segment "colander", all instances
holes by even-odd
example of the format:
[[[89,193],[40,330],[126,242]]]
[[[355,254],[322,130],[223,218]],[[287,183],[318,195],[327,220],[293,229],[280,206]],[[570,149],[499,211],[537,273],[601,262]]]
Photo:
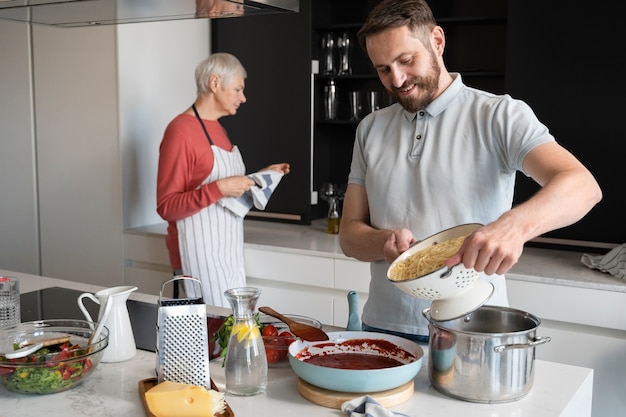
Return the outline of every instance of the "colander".
[[[431,246],[451,239],[470,234],[482,226],[482,224],[474,223],[469,223],[450,228],[433,235],[413,245],[392,262],[387,271],[387,278],[402,291],[414,297],[432,301],[431,310],[431,319],[440,321],[458,318],[478,308],[488,301],[495,289],[491,283],[478,278],[480,274],[474,270],[467,268],[461,263],[457,264],[450,268],[444,266],[430,273],[406,280],[398,281],[391,280],[390,275],[392,269],[400,262],[414,254]]]

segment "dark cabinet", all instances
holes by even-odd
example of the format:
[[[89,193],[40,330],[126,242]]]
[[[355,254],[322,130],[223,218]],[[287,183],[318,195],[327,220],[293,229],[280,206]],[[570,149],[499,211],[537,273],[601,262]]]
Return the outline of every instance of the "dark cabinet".
[[[352,116],[350,95],[355,91],[360,93],[364,115],[370,111],[369,99],[371,91],[380,94],[380,108],[392,103],[378,78],[365,51],[357,44],[356,34],[361,27],[369,12],[380,1],[346,0],[339,1],[315,0],[313,11],[313,58],[319,62],[319,73],[314,78],[314,185],[317,189],[324,182],[328,181],[340,184],[347,182],[355,133],[358,122]],[[436,19],[446,32],[447,42],[444,57],[448,70],[461,73],[467,85],[497,93],[503,93],[505,84],[506,39],[507,35],[507,0],[431,0],[430,5]],[[325,72],[326,51],[324,47],[326,38],[330,34],[337,41],[347,34],[351,38],[350,63],[350,74],[342,73],[339,64],[332,75]],[[336,118],[328,120],[326,116],[324,87],[332,81],[337,89],[338,110]]]
[[[300,0],[300,13],[259,15],[230,19],[216,19],[211,22],[212,52],[228,52],[238,57],[248,72],[245,91],[247,102],[242,105],[235,116],[220,119],[227,130],[232,142],[239,147],[249,172],[253,172],[275,162],[290,162],[292,172],[284,177],[271,198],[265,211],[251,211],[247,218],[265,216],[287,222],[308,224],[311,219],[311,195],[312,149],[311,116],[311,4],[312,0]]]
[[[285,177],[273,196],[265,212],[252,212],[250,216],[270,215],[279,220],[303,223],[325,216],[328,208],[325,201],[315,202],[315,193],[326,181],[344,185],[348,178],[355,132],[359,120],[351,118],[350,92],[360,92],[363,107],[362,116],[369,111],[368,100],[369,92],[378,92],[381,107],[391,103],[365,52],[357,45],[356,35],[370,10],[380,0],[300,0],[300,13],[216,20],[212,22],[212,50],[230,52],[237,56],[248,70],[246,93],[248,99],[236,116],[221,119],[233,142],[239,146],[249,170],[261,168],[271,162],[288,161],[292,163],[292,173]],[[507,2],[502,0],[432,0],[431,5],[436,18],[447,34],[446,58],[449,70],[461,72],[468,85],[499,93],[504,91],[507,14]],[[325,74],[323,39],[329,33],[336,40],[348,33],[351,41],[349,56],[350,72]],[[324,87],[332,81],[336,87],[338,107],[337,118],[327,120],[324,109]]]
[[[626,242],[626,223],[624,219],[624,158],[626,151],[623,135],[626,128],[622,100],[626,93],[626,56],[621,49],[626,39],[619,4],[606,0],[595,2],[589,7],[584,4],[562,0],[547,1],[537,0],[510,1],[508,48],[506,72],[506,89],[512,96],[525,100],[534,110],[537,115],[549,128],[558,142],[575,154],[593,172],[603,191],[603,200],[582,220],[570,226],[546,234],[545,238],[570,245],[594,246],[598,243],[620,244]],[[518,178],[516,201],[523,201],[537,191],[537,185],[521,174]]]

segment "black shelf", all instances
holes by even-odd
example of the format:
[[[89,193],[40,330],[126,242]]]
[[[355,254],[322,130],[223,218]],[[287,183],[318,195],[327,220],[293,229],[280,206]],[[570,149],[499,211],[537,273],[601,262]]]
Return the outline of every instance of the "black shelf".
[[[380,0],[301,0],[300,13],[259,16],[252,19],[216,19],[211,25],[212,52],[226,51],[235,54],[248,70],[246,93],[248,100],[235,117],[224,118],[223,122],[235,144],[240,147],[247,167],[252,171],[282,160],[291,162],[292,170],[273,195],[265,212],[293,215],[300,220],[275,220],[306,223],[326,215],[327,207],[324,202],[311,206],[311,191],[319,190],[322,183],[330,181],[345,185],[349,173],[354,137],[358,121],[349,119],[349,91],[379,91],[388,97],[369,59],[356,40],[356,35],[371,10]],[[498,93],[504,91],[507,26],[507,0],[432,0],[431,6],[439,24],[443,27],[448,39],[445,58],[448,69],[462,74],[467,85]],[[348,75],[323,75],[321,43],[322,36],[329,31],[337,35],[346,31],[350,33],[353,41],[350,58],[352,73]],[[338,120],[324,120],[323,101],[323,86],[334,79],[338,91],[339,111]],[[311,78],[311,63],[314,59],[320,62],[320,73]],[[263,33],[263,40],[251,42],[259,33]],[[281,85],[290,87],[276,89]]]
[[[364,74],[360,73],[361,74],[342,74],[336,75],[318,74],[314,75],[316,80],[330,80],[332,79],[336,81],[341,80],[370,80],[375,79],[373,80],[378,80],[378,75],[375,73],[368,74]]]
[[[471,17],[445,17],[436,19],[437,23],[442,26],[450,24],[475,25],[486,24],[507,24],[507,16],[473,16]]]

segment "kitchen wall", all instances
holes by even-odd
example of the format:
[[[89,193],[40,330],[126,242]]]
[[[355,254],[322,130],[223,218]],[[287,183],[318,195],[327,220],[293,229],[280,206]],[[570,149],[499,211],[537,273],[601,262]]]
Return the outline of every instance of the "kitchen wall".
[[[0,92],[0,162],[4,172],[0,177],[0,264],[6,269],[104,285],[119,285],[123,283],[123,229],[162,221],[155,212],[155,188],[158,147],[166,124],[195,98],[194,68],[209,52],[209,20],[192,20],[67,29],[0,21]]]
[[[0,264],[10,264],[15,270],[35,272],[39,267],[36,199],[34,187],[35,179],[35,172],[33,168],[34,154],[34,129],[32,117],[32,88],[30,74],[31,61],[30,46],[30,28],[26,25],[10,22],[0,22],[0,102],[0,166],[2,170],[0,177]]]

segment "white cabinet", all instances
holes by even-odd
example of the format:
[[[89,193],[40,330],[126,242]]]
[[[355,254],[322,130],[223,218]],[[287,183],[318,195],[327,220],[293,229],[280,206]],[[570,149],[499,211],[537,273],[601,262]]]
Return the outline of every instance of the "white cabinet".
[[[316,256],[288,253],[272,249],[244,248],[248,284],[256,286],[262,289],[259,305],[269,305],[280,312],[303,315],[313,317],[325,324],[345,326],[348,318],[348,307],[347,294],[351,289],[360,293],[360,309],[366,299],[367,287],[361,283],[364,264],[357,261],[324,256]],[[364,281],[369,283],[369,274]]]
[[[0,164],[3,168],[0,190],[4,200],[0,202],[0,230],[9,238],[0,243],[0,263],[4,268],[93,284],[110,286],[125,284],[123,238],[124,228],[159,220],[154,207],[158,147],[167,123],[196,97],[192,69],[209,54],[210,28],[208,19],[181,22],[156,22],[148,24],[73,28],[61,28],[0,20],[0,32],[2,59],[0,63],[0,139]]]
[[[508,296],[511,307],[530,312],[543,320],[537,331],[538,336],[551,336],[551,341],[544,345],[538,346],[535,351],[537,359],[585,367],[594,369],[593,404],[593,417],[611,417],[626,414],[626,331],[626,293],[548,284],[517,279],[512,274],[507,281]]]
[[[244,248],[245,265],[248,285],[259,287],[262,291],[258,306],[267,305],[283,313],[296,314],[313,317],[328,325],[345,326],[348,318],[348,307],[347,294],[352,290],[359,292],[359,315],[367,298],[369,279],[369,264],[337,255],[329,256],[321,252],[315,255],[308,254],[301,251],[297,253],[270,246],[262,247],[246,244]],[[171,278],[172,273],[164,239],[165,225],[157,225],[125,232],[125,272],[127,283],[138,287],[140,292],[158,295],[162,283]]]

